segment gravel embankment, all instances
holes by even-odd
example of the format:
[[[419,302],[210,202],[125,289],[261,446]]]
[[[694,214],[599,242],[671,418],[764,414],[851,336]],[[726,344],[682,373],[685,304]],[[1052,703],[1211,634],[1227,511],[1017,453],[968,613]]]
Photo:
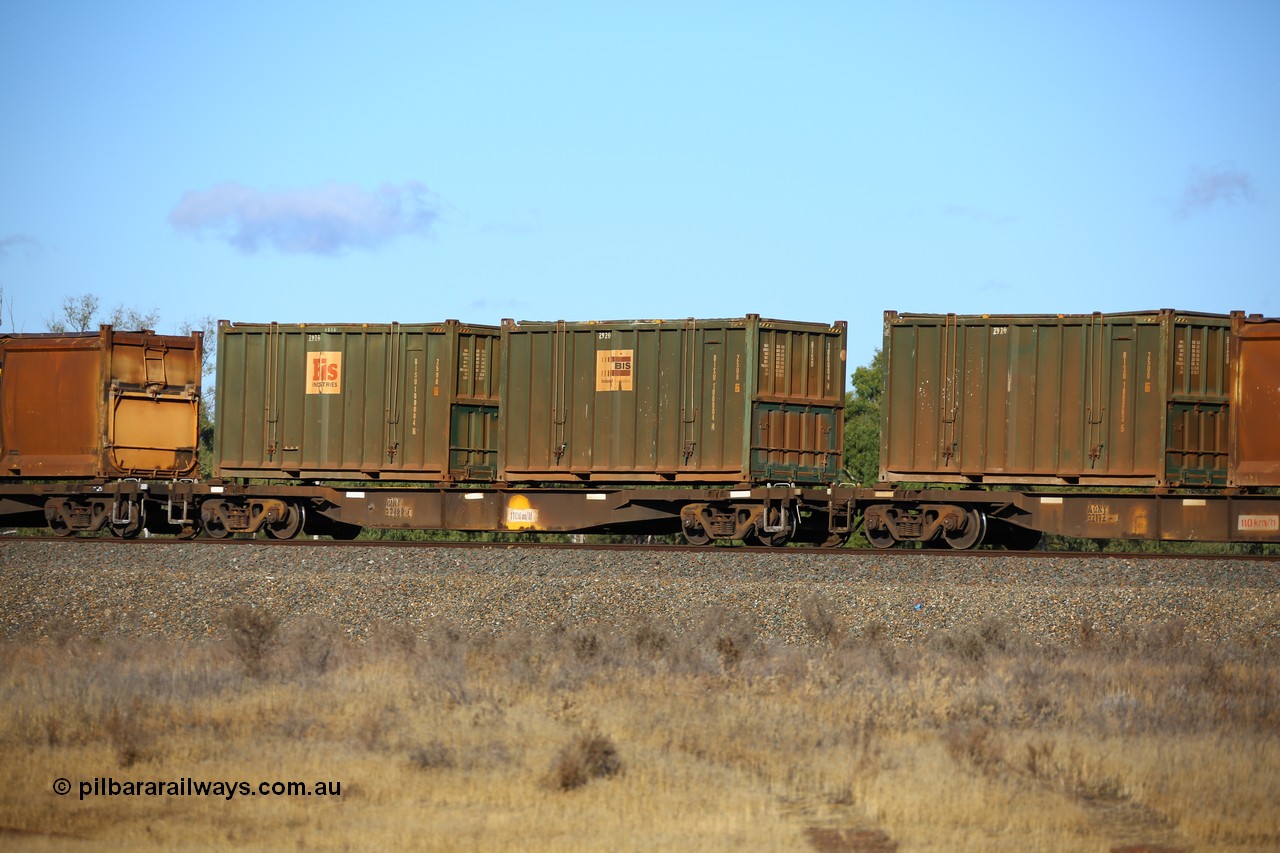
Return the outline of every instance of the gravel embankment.
[[[180,543],[157,545],[0,541],[0,637],[35,637],[59,633],[197,638],[218,633],[221,613],[238,604],[272,608],[286,618],[309,615],[336,622],[353,636],[364,636],[381,622],[426,626],[441,617],[468,631],[500,631],[520,624],[534,630],[556,624],[631,628],[644,618],[690,626],[716,606],[753,615],[764,639],[812,643],[802,604],[816,595],[854,632],[880,622],[888,639],[907,641],[993,619],[1039,640],[1072,642],[1088,624],[1101,636],[1135,635],[1176,619],[1189,635],[1211,642],[1280,643],[1280,562],[1044,556],[983,558],[892,553],[768,554],[716,548],[697,553],[596,551],[584,548],[306,547]]]

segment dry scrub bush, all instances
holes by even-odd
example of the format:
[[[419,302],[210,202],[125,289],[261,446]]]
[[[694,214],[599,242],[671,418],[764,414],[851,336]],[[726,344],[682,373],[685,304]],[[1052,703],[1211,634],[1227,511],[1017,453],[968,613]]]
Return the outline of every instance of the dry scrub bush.
[[[971,768],[983,773],[995,773],[1004,763],[1004,748],[998,735],[987,725],[970,723],[950,726],[943,732],[943,738],[948,754],[960,765]]]
[[[148,710],[142,698],[136,695],[129,703],[112,707],[102,723],[108,740],[113,744],[119,766],[123,768],[128,768],[151,756],[152,740],[144,719],[148,715]]]
[[[815,594],[805,599],[801,605],[801,614],[807,627],[816,639],[833,647],[838,647],[845,637],[845,627],[835,614],[832,602],[824,596]]]
[[[344,643],[340,627],[335,623],[312,616],[304,616],[287,623],[280,632],[279,652],[282,668],[287,672],[295,673],[300,676],[322,676],[337,664],[343,650]]]
[[[234,655],[242,664],[247,675],[253,678],[261,678],[265,676],[268,655],[276,646],[280,624],[280,618],[271,611],[239,604],[225,612],[222,621],[228,635]]]
[[[643,618],[635,628],[631,638],[636,653],[643,659],[652,660],[660,658],[672,644],[672,638],[671,631],[662,627],[649,618]]]
[[[622,763],[615,744],[610,738],[597,732],[584,732],[578,734],[560,750],[555,759],[548,780],[551,787],[563,791],[568,791],[581,787],[594,779],[613,777],[622,771]]]
[[[747,659],[760,654],[763,650],[755,620],[751,614],[722,607],[712,607],[706,611],[692,633],[693,647],[680,650],[679,657],[688,666],[695,670],[711,668],[704,663],[708,651],[713,652],[722,671],[733,671]]]
[[[416,747],[410,751],[409,758],[410,764],[419,770],[451,769],[457,766],[457,751],[436,739],[422,746]]]

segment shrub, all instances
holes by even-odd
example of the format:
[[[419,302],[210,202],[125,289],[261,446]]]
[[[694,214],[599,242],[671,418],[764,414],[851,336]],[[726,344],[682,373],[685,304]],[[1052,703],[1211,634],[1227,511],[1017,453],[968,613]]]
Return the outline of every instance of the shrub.
[[[244,605],[238,605],[225,613],[223,623],[229,634],[234,653],[245,669],[246,674],[254,678],[264,677],[267,657],[276,645],[280,623],[279,617],[273,612]]]
[[[308,616],[291,622],[283,632],[282,650],[289,663],[297,673],[307,675],[323,675],[335,664],[340,647],[341,628],[334,623],[315,617]]]
[[[588,732],[579,734],[561,749],[553,764],[549,782],[553,788],[563,791],[577,789],[594,779],[612,777],[621,771],[622,763],[616,747],[611,738],[601,734]]]
[[[433,740],[428,744],[414,748],[409,755],[410,764],[418,769],[424,770],[439,769],[450,769],[457,766],[457,759],[455,750],[438,740]]]
[[[826,597],[814,594],[801,603],[801,614],[809,630],[817,639],[834,647],[839,645],[845,633],[844,627],[833,611],[832,604]]]

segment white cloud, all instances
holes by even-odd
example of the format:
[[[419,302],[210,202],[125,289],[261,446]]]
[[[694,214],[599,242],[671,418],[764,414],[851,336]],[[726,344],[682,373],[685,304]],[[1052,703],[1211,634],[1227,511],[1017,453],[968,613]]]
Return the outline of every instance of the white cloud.
[[[337,254],[351,248],[370,249],[398,237],[425,234],[439,214],[429,191],[416,181],[400,185],[383,185],[371,191],[354,186],[330,182],[317,187],[269,191],[226,182],[206,190],[187,192],[170,213],[169,222],[179,230],[197,234],[211,233],[244,253],[254,253],[264,246],[286,253]]]

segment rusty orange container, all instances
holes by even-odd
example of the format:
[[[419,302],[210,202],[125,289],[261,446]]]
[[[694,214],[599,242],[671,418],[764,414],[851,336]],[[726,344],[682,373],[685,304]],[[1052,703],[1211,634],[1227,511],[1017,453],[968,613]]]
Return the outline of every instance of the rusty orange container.
[[[890,482],[922,482],[1220,487],[1227,485],[1231,322],[1227,315],[1162,310],[1124,314],[1060,315],[925,315],[886,313],[884,348],[887,375],[882,411],[881,479]]]
[[[226,477],[320,478],[454,482],[494,480],[497,465],[498,359],[499,329],[491,326],[471,326],[452,320],[428,324],[264,324],[219,322],[215,474]]]
[[[1241,311],[1231,314],[1234,373],[1231,390],[1231,405],[1233,412],[1230,454],[1231,485],[1245,487],[1280,487],[1280,318],[1265,318],[1257,315],[1247,316]]]
[[[515,483],[561,482],[826,483],[839,479],[842,453],[846,331],[845,323],[821,324],[764,319],[752,314],[744,318],[589,322],[504,322],[502,329],[502,480]]]
[[[199,331],[187,336],[167,336],[148,331],[118,331],[103,325],[97,333],[0,335],[0,478],[179,478],[195,475],[198,438],[202,343]]]

